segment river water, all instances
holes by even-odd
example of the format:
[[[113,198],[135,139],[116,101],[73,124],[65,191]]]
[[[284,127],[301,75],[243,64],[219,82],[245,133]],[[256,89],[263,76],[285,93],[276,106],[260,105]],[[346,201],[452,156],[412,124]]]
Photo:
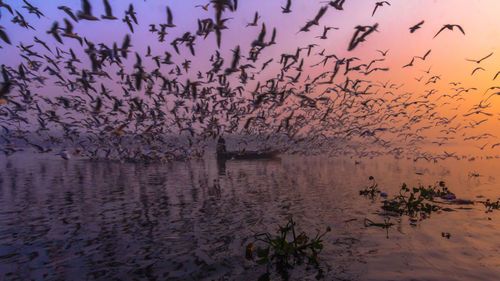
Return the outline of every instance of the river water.
[[[499,158],[431,161],[377,157],[372,159],[330,158],[285,156],[280,160],[227,161],[222,164],[211,158],[164,164],[146,164],[111,162],[99,162],[77,159],[64,160],[50,155],[18,154],[0,158],[0,275],[3,280],[256,280],[265,271],[265,267],[245,258],[245,245],[253,240],[253,234],[263,232],[275,233],[278,224],[283,225],[292,215],[299,230],[313,235],[316,228],[332,227],[332,231],[324,237],[324,248],[319,257],[327,280],[495,280],[500,274],[500,209],[487,213],[483,204],[477,202],[488,198],[496,201],[500,195],[498,176]],[[380,189],[394,197],[403,182],[410,186],[431,185],[443,180],[458,197],[476,201],[475,205],[449,205],[455,211],[436,213],[412,226],[406,218],[391,218],[395,225],[387,231],[377,227],[365,227],[364,218],[381,223],[380,198],[370,199],[359,195],[359,191],[370,184],[368,176],[374,176]],[[291,272],[291,280],[313,280],[316,272],[299,268]],[[451,234],[444,238],[442,232]]]

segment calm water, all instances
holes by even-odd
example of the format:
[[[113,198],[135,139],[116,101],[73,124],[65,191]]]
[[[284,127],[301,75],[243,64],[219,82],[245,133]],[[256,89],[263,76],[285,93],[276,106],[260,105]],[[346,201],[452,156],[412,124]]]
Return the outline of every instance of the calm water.
[[[354,159],[330,159],[286,157],[279,161],[228,161],[222,168],[214,159],[151,165],[110,162],[93,162],[75,159],[67,161],[47,156],[18,154],[0,158],[0,280],[255,280],[265,269],[245,259],[245,246],[255,232],[275,232],[277,224],[283,224],[292,214],[300,229],[312,234],[315,228],[323,228],[328,225],[334,230],[325,237],[325,248],[321,255],[323,265],[328,271],[325,280],[496,280],[500,273],[500,211],[485,214],[485,207],[478,203],[472,206],[451,206],[457,211],[438,213],[412,227],[405,218],[389,230],[389,240],[383,229],[363,227],[364,218],[382,222],[383,218],[376,214],[381,203],[359,196],[359,190],[369,184],[368,176],[374,176],[382,190],[394,195],[402,183],[427,185],[443,179],[459,198],[482,200],[489,198],[497,200],[500,195],[498,176],[499,159],[447,160],[433,163],[385,158],[361,159],[357,165]],[[297,280],[314,279],[315,272],[297,271],[291,276]],[[450,239],[442,238],[441,232],[450,232]],[[470,172],[477,173],[478,177],[469,176]]]

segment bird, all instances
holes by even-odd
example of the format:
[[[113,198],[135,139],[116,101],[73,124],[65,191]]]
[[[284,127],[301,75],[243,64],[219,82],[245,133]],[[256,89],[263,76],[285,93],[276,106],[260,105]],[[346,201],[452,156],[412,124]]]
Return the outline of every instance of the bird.
[[[44,15],[39,9],[31,4],[25,0],[22,1],[27,5],[21,7],[27,9],[30,14],[34,14],[39,18]]]
[[[117,20],[118,18],[114,16],[113,17],[112,8],[110,4],[109,4],[108,0],[103,0],[103,1],[105,8],[105,15],[101,15],[102,20],[103,19],[112,20]]]
[[[165,26],[172,28],[177,26],[174,24],[173,23],[173,16],[171,11],[169,7],[167,5],[166,9],[167,15],[167,25]]]
[[[208,11],[208,8],[210,4],[210,2],[205,5],[195,5],[195,7],[201,7],[203,10]]]
[[[70,8],[66,6],[58,6],[57,8],[60,10],[64,11],[67,15],[71,17],[71,19],[72,19],[76,22],[78,22],[78,19],[74,14],[71,9],[72,8]]]
[[[334,27],[330,27],[324,26],[323,34],[321,36],[317,36],[316,38],[325,39],[327,39],[326,34],[327,36],[327,32],[331,29],[335,29],[337,30],[340,28]]]
[[[454,24],[445,24],[435,35],[433,38],[437,37],[442,31],[446,29],[451,30],[453,30],[455,26],[456,27],[465,35],[465,33],[463,29],[460,25]]]
[[[56,21],[55,21],[52,26],[50,30],[46,32],[48,33],[46,34],[52,34],[52,35],[59,43],[63,44],[61,37],[59,35],[59,23]]]
[[[478,67],[476,68],[472,71],[471,76],[477,71],[479,70],[483,70],[484,72],[485,69],[481,67]]]
[[[10,45],[11,45],[11,42],[8,36],[7,37],[7,33],[4,31],[4,27],[2,26],[0,26],[0,38],[6,43]]]
[[[425,60],[428,55],[430,54],[431,50],[430,48],[424,55],[425,56],[419,57],[421,56],[415,56],[415,58],[419,58],[423,60]]]
[[[499,74],[500,76],[500,71],[498,71],[494,76],[492,80],[495,80],[498,76]]]
[[[413,66],[414,58],[416,57],[413,57],[411,61],[407,64],[402,67],[403,68]]]
[[[374,15],[378,7],[380,7],[384,5],[385,4],[390,5],[388,6],[392,5],[387,1],[379,1],[381,2],[376,2],[375,5],[374,9],[372,13],[372,17]]]
[[[282,13],[290,13],[292,12],[290,8],[291,8],[292,2],[291,0],[287,0],[287,2],[285,6],[286,7],[281,7],[282,11]]]
[[[64,21],[66,26],[64,30],[64,33],[61,34],[61,36],[72,38],[73,38],[79,41],[80,45],[83,45],[83,41],[81,37],[77,36],[79,35],[75,33],[73,33],[73,26],[70,21],[65,18]]]
[[[386,56],[389,50],[389,49],[384,51],[380,50],[375,50],[380,53],[381,53],[382,56]]]
[[[82,19],[92,21],[98,21],[99,19],[97,17],[93,16],[91,11],[92,9],[92,8],[88,0],[82,0],[82,10],[84,11],[78,11],[77,14],[78,19]]]
[[[424,20],[421,21],[413,26],[409,28],[410,32],[410,33],[414,33],[417,29],[421,28],[421,25],[424,24]]]
[[[258,11],[256,11],[254,17],[253,22],[249,23],[247,23],[246,27],[253,26],[258,26],[258,20],[260,17],[258,13]]]
[[[491,53],[484,57],[478,60],[470,59],[466,59],[467,61],[476,62],[478,64],[482,62],[484,60],[490,57],[494,54],[492,51]]]
[[[6,80],[1,84],[0,89],[0,104],[4,104],[8,103],[8,101],[7,96],[10,91],[12,84],[10,81],[11,80]]]
[[[327,4],[333,7],[337,10],[343,10],[343,5],[345,1],[346,0],[337,0],[333,1],[324,1],[321,3],[329,3]]]

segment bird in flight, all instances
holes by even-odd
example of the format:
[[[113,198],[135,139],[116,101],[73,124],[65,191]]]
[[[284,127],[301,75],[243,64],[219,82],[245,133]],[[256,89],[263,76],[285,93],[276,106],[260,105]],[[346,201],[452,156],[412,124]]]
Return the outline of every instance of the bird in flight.
[[[425,54],[423,57],[417,56],[415,56],[415,58],[419,58],[423,60],[425,60],[428,55],[430,54],[431,50],[430,48]]]
[[[290,8],[292,3],[291,0],[287,0],[286,6],[285,7],[281,7],[282,9],[282,13],[291,13],[291,12]]]
[[[470,59],[465,59],[468,61],[475,62],[479,64],[480,63],[484,60],[492,56],[493,54],[493,52],[488,55],[478,60]]]
[[[11,42],[7,35],[3,29],[4,29],[1,25],[0,27],[0,38],[5,42],[8,44],[11,44]]]
[[[345,1],[346,0],[337,0],[333,1],[326,1],[321,3],[327,3],[331,6],[338,10],[343,10],[343,5]]]
[[[173,22],[173,16],[171,11],[169,7],[167,6],[166,10],[167,12],[167,25],[165,26],[172,28],[172,27],[176,27],[175,23],[174,25]]]
[[[413,66],[413,64],[415,57],[413,57],[411,61],[407,64],[402,67],[403,68]]]
[[[82,0],[82,7],[83,11],[78,11],[77,14],[78,18],[88,20],[95,21],[99,20],[97,17],[93,16],[91,10],[92,8],[88,0]]]
[[[374,15],[378,7],[380,7],[384,5],[385,4],[390,5],[388,6],[392,5],[387,1],[382,1],[380,2],[376,2],[375,5],[374,9],[372,13],[372,17]]]
[[[493,78],[494,81],[497,77],[498,76],[500,75],[500,71],[498,71]]]
[[[471,76],[477,71],[479,70],[483,70],[484,72],[485,69],[481,67],[478,67],[476,68],[472,71]]]
[[[57,8],[60,10],[64,11],[67,14],[76,22],[78,22],[78,19],[74,14],[71,9],[72,8],[70,8],[66,6],[58,6]]]
[[[389,50],[390,49],[383,51],[379,50],[375,50],[380,53],[381,53],[382,56],[386,56]]]
[[[247,24],[246,26],[248,27],[249,26],[258,26],[258,20],[260,17],[257,11],[256,10],[253,21],[254,22],[248,23]]]
[[[433,38],[437,37],[437,35],[439,35],[442,31],[446,29],[451,30],[453,30],[454,27],[457,27],[465,36],[465,33],[463,29],[460,25],[454,24],[445,24],[436,34]]]
[[[424,22],[424,20],[422,20],[422,21],[409,28],[410,29],[410,33],[414,33],[417,29],[421,28],[421,26]]]
[[[114,20],[118,19],[114,16],[113,17],[111,5],[109,4],[108,0],[103,0],[103,1],[105,8],[106,15],[101,15],[102,20],[103,19]]]

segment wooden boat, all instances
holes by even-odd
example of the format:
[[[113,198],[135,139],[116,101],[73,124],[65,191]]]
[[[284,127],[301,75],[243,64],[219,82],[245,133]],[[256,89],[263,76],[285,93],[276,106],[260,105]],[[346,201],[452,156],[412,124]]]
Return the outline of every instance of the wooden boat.
[[[272,150],[274,151],[241,151],[243,152],[235,151],[217,152],[217,159],[222,160],[230,160],[234,159],[241,160],[264,159],[271,159],[276,158],[279,156],[280,152],[276,150]]]

